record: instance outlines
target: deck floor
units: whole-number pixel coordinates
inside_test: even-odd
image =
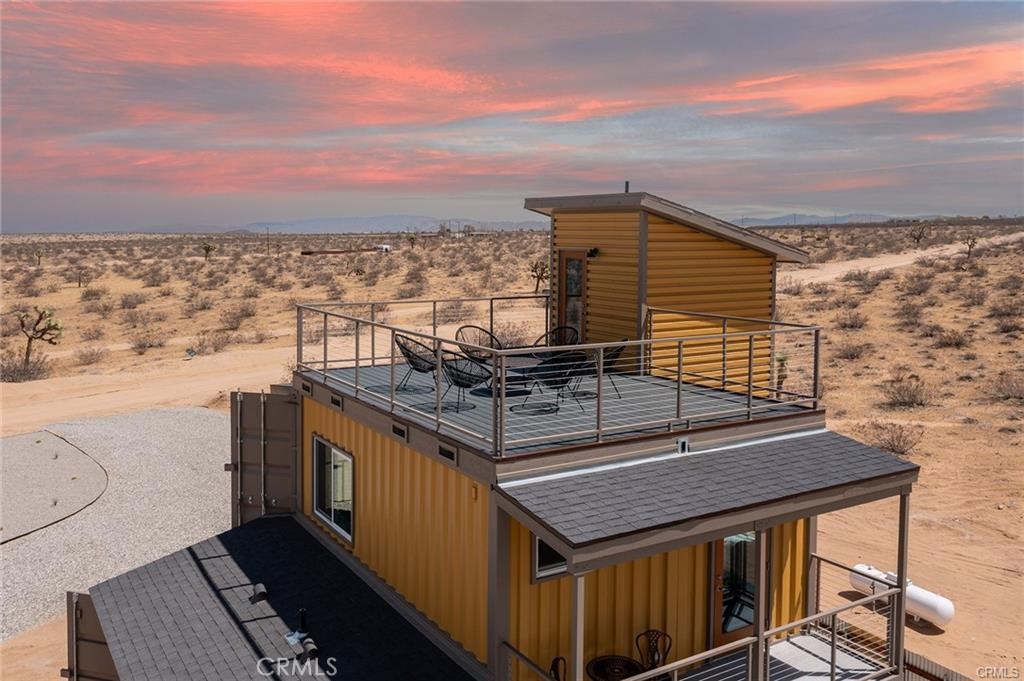
[[[674,380],[645,375],[606,375],[601,379],[601,423],[604,441],[662,431],[674,420],[676,428],[747,420],[747,398],[745,394],[683,382],[680,399],[680,417],[677,421],[677,384]],[[569,396],[559,402],[553,390],[524,383],[513,383],[507,387],[502,415],[506,456],[553,448],[595,442],[598,419],[597,378],[583,378],[576,392],[578,400]],[[456,388],[449,390],[442,400],[440,433],[489,452],[493,449],[495,407],[491,389],[485,385],[467,391],[461,400],[456,400]],[[390,409],[389,396],[392,377],[390,365],[359,367],[357,395],[355,367],[328,370],[327,382],[330,387],[384,409]],[[406,388],[395,392],[395,414],[429,427],[435,427],[436,393],[433,375],[412,373]],[[804,406],[754,396],[752,404],[754,418],[797,413],[808,409]],[[407,366],[399,364],[394,367],[395,383],[399,383],[407,372]],[[308,379],[323,381],[323,373],[307,372]],[[442,381],[442,394],[449,385]]]
[[[774,643],[770,649],[768,681],[821,681],[830,679],[831,650],[829,641],[815,634],[798,634]],[[688,681],[744,681],[747,677],[746,652],[740,652],[716,660],[679,677]],[[852,650],[840,639],[837,643],[836,658],[836,681],[855,681],[881,670],[883,666]]]

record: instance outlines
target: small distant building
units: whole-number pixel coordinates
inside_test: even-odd
[[[392,250],[392,246],[388,244],[377,244],[374,248],[377,252],[386,253],[390,253]]]

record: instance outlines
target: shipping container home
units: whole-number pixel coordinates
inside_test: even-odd
[[[918,466],[827,430],[820,398],[819,328],[774,320],[777,264],[806,261],[804,252],[647,193],[526,199],[525,207],[550,217],[550,291],[460,299],[297,305],[294,381],[262,395],[236,393],[232,402],[233,519],[239,530],[285,514],[338,562],[322,569],[354,573],[466,677],[481,679],[674,679],[757,680],[902,678],[908,501]],[[865,594],[849,593],[853,570],[816,551],[816,519],[820,514],[892,497],[900,499],[891,556],[879,557],[894,573]],[[306,606],[321,624],[370,616],[352,609],[335,612],[327,599]]]

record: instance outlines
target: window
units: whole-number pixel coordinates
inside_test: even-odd
[[[539,579],[565,573],[567,568],[567,563],[565,558],[549,545],[534,535],[534,575],[535,579]]]
[[[317,515],[347,540],[351,542],[354,524],[354,462],[351,455],[318,438],[314,438],[314,471],[315,511]]]

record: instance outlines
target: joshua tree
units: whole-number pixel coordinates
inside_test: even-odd
[[[970,260],[974,249],[977,245],[978,241],[978,237],[976,235],[968,234],[961,237],[961,242],[967,249],[966,257]]]
[[[202,242],[201,247],[204,253],[204,260],[208,261],[211,253],[216,250],[216,246],[208,242]]]
[[[531,263],[530,268],[530,274],[535,282],[535,293],[539,292],[540,286],[542,282],[548,279],[549,275],[549,265],[547,261],[542,259],[538,259]]]
[[[25,351],[22,364],[27,368],[30,364],[33,343],[38,340],[55,346],[63,333],[62,324],[53,317],[53,310],[34,307],[35,317],[33,321],[33,314],[26,312],[19,312],[17,316],[21,331],[27,338]]]
[[[37,261],[37,266],[41,266],[41,259],[43,254],[42,250],[38,249],[36,250],[35,250],[33,254],[35,257]]]
[[[915,247],[919,247],[924,238],[928,235],[929,230],[927,225],[919,224],[914,226],[910,229],[909,234],[914,243]]]
[[[409,245],[410,249],[414,249],[417,242],[417,237],[415,233],[410,233],[406,235],[406,239]]]

